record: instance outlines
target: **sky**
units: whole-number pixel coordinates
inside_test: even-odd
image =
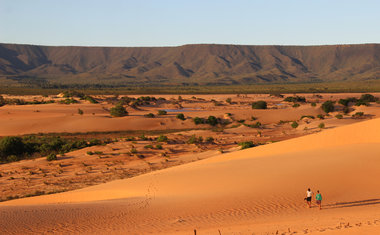
[[[213,44],[268,45],[315,45],[340,44],[380,43],[380,0],[237,0],[83,0],[0,0],[0,43],[13,43],[43,45],[110,46],[177,46],[187,44],[198,44],[202,43]]]

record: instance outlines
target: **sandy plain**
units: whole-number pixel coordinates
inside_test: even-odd
[[[43,158],[0,165],[2,193],[3,197],[16,194],[22,195],[35,190],[73,191],[1,202],[0,227],[3,234],[34,234],[47,233],[80,234],[198,234],[297,234],[309,233],[336,234],[375,234],[380,232],[380,180],[380,134],[379,104],[374,103],[367,107],[354,107],[351,113],[362,111],[367,115],[361,119],[353,119],[349,114],[340,119],[335,118],[341,107],[323,120],[305,118],[301,116],[323,114],[319,104],[325,100],[361,95],[357,94],[322,94],[322,98],[311,94],[305,94],[308,101],[319,103],[314,108],[308,102],[295,109],[278,97],[263,95],[234,96],[230,95],[196,96],[204,100],[193,101],[192,96],[182,96],[181,107],[187,109],[184,114],[189,117],[214,115],[221,118],[231,118],[231,124],[221,131],[211,130],[205,126],[201,129],[190,120],[180,121],[175,118],[176,111],[164,117],[147,119],[144,114],[162,109],[178,109],[178,103],[143,107],[138,110],[128,109],[130,116],[121,118],[110,118],[106,110],[111,106],[107,103],[95,104],[84,103],[69,105],[56,104],[0,107],[0,119],[5,125],[0,126],[1,135],[13,135],[46,132],[62,132],[178,129],[178,132],[167,134],[168,138],[175,141],[165,143],[162,150],[146,151],[143,146],[151,142],[137,141],[133,145],[145,155],[143,159],[125,154],[131,147],[131,143],[122,139],[105,146],[92,146],[90,150],[102,151],[105,155],[94,157],[86,154],[89,149],[82,149],[66,154],[53,163],[49,163]],[[323,210],[306,208],[303,198],[307,187],[321,190],[323,197]],[[186,144],[186,139],[193,134],[205,137],[211,136],[216,140],[211,144]],[[269,110],[251,110],[250,103],[255,100],[266,100],[269,105]],[[236,143],[248,140],[264,145],[240,151]],[[264,126],[260,129],[239,125],[243,118],[247,123],[262,122]],[[294,129],[287,122],[279,124],[280,120],[287,121],[297,120],[300,125]],[[47,174],[44,178],[37,168],[43,168]],[[227,97],[232,97],[233,104],[224,103]],[[317,127],[321,121],[327,126],[322,130]],[[76,114],[78,107],[84,110],[84,115]],[[168,100],[177,98],[177,96],[163,96]],[[170,157],[161,157],[163,150]],[[250,116],[255,116],[258,120],[252,121]],[[215,107],[215,101],[223,104]],[[36,174],[28,175],[31,170]],[[56,173],[60,168],[62,173]]]

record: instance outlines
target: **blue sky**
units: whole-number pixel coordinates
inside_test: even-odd
[[[314,45],[364,43],[380,43],[380,1],[370,0],[243,0],[208,0],[155,0],[102,0],[0,0],[0,43],[16,43],[46,45],[114,46],[176,46],[186,44],[211,43],[224,44],[266,45]]]

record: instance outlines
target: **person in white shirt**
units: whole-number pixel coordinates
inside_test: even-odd
[[[309,187],[306,193],[306,197],[305,199],[309,208],[311,208],[311,201],[313,193],[310,189]]]

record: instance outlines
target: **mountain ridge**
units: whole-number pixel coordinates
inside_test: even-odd
[[[141,84],[173,84],[218,85],[241,84],[302,82],[351,81],[371,80],[380,78],[380,44],[353,44],[310,46],[252,45],[212,44],[191,44],[175,47],[93,47],[71,46],[48,46],[0,43],[0,76],[19,82],[41,80],[48,83],[65,84],[114,84],[118,85]]]

